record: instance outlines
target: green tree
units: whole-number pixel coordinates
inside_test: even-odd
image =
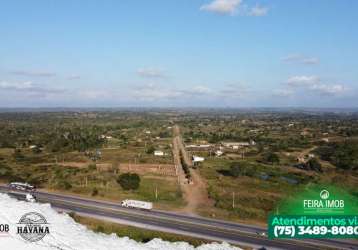
[[[306,163],[308,168],[311,170],[319,172],[322,172],[321,164],[319,162],[316,158],[312,158]]]
[[[91,196],[92,195],[93,196],[97,196],[99,192],[97,188],[95,186],[92,190]]]
[[[251,165],[249,165],[246,163],[234,163],[230,166],[229,173],[232,177],[247,176],[253,177],[254,176],[256,171],[256,167]]]
[[[72,185],[66,180],[59,180],[56,186],[57,188],[65,190],[68,190],[72,188]]]
[[[263,155],[263,160],[266,164],[267,163],[274,165],[272,164],[278,164],[280,161],[279,156],[276,154],[272,152],[269,152]]]
[[[153,154],[155,150],[155,147],[152,145],[148,147],[146,151],[147,154]]]
[[[139,188],[140,182],[140,178],[138,174],[134,173],[125,173],[120,175],[119,175],[117,179],[117,183],[125,190],[135,190]]]

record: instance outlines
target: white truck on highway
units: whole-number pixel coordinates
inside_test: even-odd
[[[36,200],[35,196],[29,193],[27,194],[26,195],[25,200],[32,203],[36,202]]]
[[[126,199],[121,202],[121,206],[131,208],[136,208],[140,209],[151,210],[153,206],[152,202],[148,202],[136,200],[130,200]]]

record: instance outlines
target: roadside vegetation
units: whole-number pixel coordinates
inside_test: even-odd
[[[181,241],[186,242],[196,247],[206,243],[210,243],[210,241],[196,238],[169,233],[151,230],[146,229],[142,229],[135,227],[123,225],[112,223],[86,217],[80,216],[74,213],[68,214],[77,222],[86,226],[91,230],[95,232],[109,234],[115,233],[119,237],[128,237],[138,242],[146,243],[155,238],[159,238],[165,241],[173,242],[177,242]]]

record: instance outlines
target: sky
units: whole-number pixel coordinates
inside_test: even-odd
[[[358,7],[358,0],[302,0],[298,1],[276,0],[132,0],[72,1],[39,0],[33,1],[21,0],[2,0],[0,7],[0,107],[325,107],[329,108],[358,107]]]

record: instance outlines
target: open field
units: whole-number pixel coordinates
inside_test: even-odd
[[[260,224],[265,223],[268,213],[275,210],[278,203],[301,188],[312,183],[327,183],[343,188],[353,195],[357,196],[358,177],[357,114],[319,114],[272,112],[238,112],[230,111],[163,111],[73,112],[35,113],[0,113],[0,181],[5,183],[11,181],[25,181],[49,190],[118,201],[129,198],[154,202],[154,208],[165,209],[239,221],[248,221]],[[119,182],[119,176],[126,173],[136,173],[140,179],[139,185],[132,189],[124,189]],[[192,156],[203,157],[205,161],[192,163]],[[184,173],[184,164],[188,169],[188,173]]]

